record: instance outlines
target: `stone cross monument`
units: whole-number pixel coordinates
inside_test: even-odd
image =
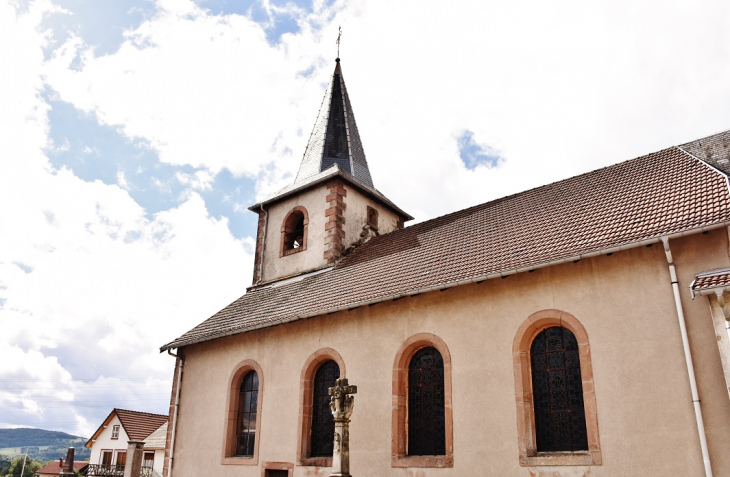
[[[351,477],[349,470],[349,424],[354,404],[354,397],[349,394],[357,394],[357,387],[349,385],[347,378],[341,378],[336,380],[336,386],[329,388],[330,402],[331,411],[334,418],[335,426],[333,456],[333,472],[329,477]]]

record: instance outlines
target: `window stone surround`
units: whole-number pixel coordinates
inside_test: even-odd
[[[341,379],[346,377],[346,370],[344,361],[339,353],[331,348],[322,348],[310,355],[303,366],[300,379],[300,397],[299,402],[297,448],[296,465],[303,466],[332,467],[332,457],[309,457],[311,448],[311,442],[310,438],[311,432],[314,383],[315,374],[321,364],[332,359],[339,366]]]
[[[254,466],[258,465],[258,460],[262,415],[262,410],[264,383],[264,377],[260,366],[256,361],[247,359],[242,361],[235,366],[229,379],[227,406],[225,418],[225,430],[221,460],[221,465],[243,465]],[[239,393],[239,389],[246,374],[251,371],[255,371],[258,375],[258,392],[257,415],[256,430],[254,446],[254,452],[252,457],[235,456],[235,435],[236,431]]]
[[[549,309],[536,312],[529,316],[518,329],[513,342],[513,356],[515,383],[515,392],[519,455],[520,466],[526,467],[537,466],[583,466],[602,465],[602,460],[598,427],[596,402],[589,342],[585,327],[572,315],[561,310]],[[578,341],[588,443],[588,451],[564,452],[537,452],[530,356],[530,346],[534,338],[543,330],[554,326],[565,327],[573,333]]]
[[[392,430],[391,467],[398,468],[448,468],[453,467],[453,421],[451,371],[451,356],[445,342],[436,335],[429,333],[417,333],[406,340],[396,354],[393,369],[392,394]],[[445,455],[435,456],[407,456],[407,432],[408,372],[410,360],[417,351],[426,347],[434,347],[441,353],[444,366],[444,407],[445,429]]]

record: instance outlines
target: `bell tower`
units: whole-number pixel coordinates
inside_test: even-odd
[[[294,182],[265,200],[248,208],[259,215],[253,278],[253,289],[312,273],[325,271],[334,266],[349,249],[375,236],[387,233],[402,227],[412,217],[395,205],[374,187],[345,83],[339,58],[337,58],[335,68]]]

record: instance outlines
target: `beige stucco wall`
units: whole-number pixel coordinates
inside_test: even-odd
[[[325,211],[328,205],[325,199],[328,193],[325,185],[321,184],[313,188],[269,206],[268,211],[267,229],[263,265],[263,281],[268,281],[283,277],[295,275],[311,270],[317,269],[326,265],[324,254]],[[286,256],[280,258],[281,230],[283,222],[287,215],[295,206],[303,206],[307,211],[309,220],[306,240],[307,250]]]
[[[355,188],[345,183],[345,189],[347,192],[345,199],[346,208],[344,213],[345,217],[344,232],[345,230],[345,239],[344,244],[346,248],[359,239],[364,226],[367,224],[367,207],[369,206],[377,210],[379,214],[378,219],[378,233],[385,234],[397,229],[399,217],[389,209],[361,193]]]
[[[324,256],[327,218],[324,213],[329,206],[326,200],[329,192],[324,183],[306,191],[268,206],[268,215],[266,239],[263,264],[263,282],[296,275],[324,267],[328,264]],[[397,229],[398,216],[382,205],[366,196],[350,185],[344,184],[347,194],[343,199],[346,206],[344,212],[345,221],[343,228],[345,235],[343,242],[345,248],[359,240],[363,227],[367,222],[367,205],[379,211],[379,233],[384,234]],[[304,207],[307,211],[309,220],[307,229],[306,250],[286,256],[280,257],[281,227],[288,213],[296,206]]]
[[[129,439],[118,417],[115,414],[108,425],[100,434],[92,444],[89,462],[92,464],[101,464],[101,452],[104,450],[113,450],[112,463],[116,463],[117,453],[120,451],[126,451],[128,446]],[[118,439],[111,439],[112,431],[115,424],[120,427]]]
[[[498,279],[310,319],[186,347],[173,477],[205,475],[261,477],[261,462],[296,462],[300,376],[305,360],[318,349],[330,347],[342,354],[350,383],[359,386],[351,427],[351,472],[356,476],[473,476],[589,475],[594,476],[704,476],[689,386],[670,280],[662,247],[653,245]],[[519,466],[512,349],[515,333],[528,315],[544,309],[561,309],[574,315],[585,326],[590,342],[603,464],[593,467],[532,469]],[[407,338],[419,332],[431,332],[445,341],[451,354],[454,433],[454,467],[444,469],[391,469],[392,368],[396,352]],[[730,440],[730,407],[707,300],[691,300],[687,289],[694,273],[730,265],[725,230],[671,241],[680,282],[710,450],[715,475],[730,475],[730,454],[725,451]],[[236,364],[250,358],[261,366],[264,384],[260,396],[263,401],[259,425],[259,466],[221,466],[228,380]],[[328,476],[331,469],[294,466],[294,476]],[[557,474],[536,474],[537,470],[556,470]]]

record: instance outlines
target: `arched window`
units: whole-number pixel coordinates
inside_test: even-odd
[[[446,343],[437,336],[430,333],[419,333],[407,339],[396,354],[393,368],[392,393],[392,423],[391,466],[403,468],[446,468],[453,467],[453,417],[451,383],[451,357]]]
[[[602,458],[598,428],[597,410],[590,347],[587,333],[581,322],[572,315],[561,310],[549,309],[533,313],[522,323],[515,336],[513,347],[518,446],[521,466],[588,465],[602,465]]]
[[[444,396],[444,365],[442,356],[435,347],[427,347],[419,350],[414,354],[410,361],[408,373],[408,455],[445,455],[445,419]]]
[[[376,230],[378,230],[378,211],[375,209],[369,206],[367,206],[367,222],[370,227]]]
[[[568,451],[588,450],[579,352],[577,340],[571,331],[564,327],[554,326],[543,330],[536,336],[531,345],[530,351],[536,434],[537,452]]]
[[[305,207],[297,206],[290,211],[285,218],[281,228],[281,242],[280,257],[301,251],[306,250],[308,215]]]
[[[328,389],[336,385],[336,381],[340,376],[340,371],[339,367],[335,361],[329,360],[322,364],[315,373],[313,394],[312,411],[311,438],[310,457],[329,457],[333,455],[334,424],[334,419],[330,407],[330,399]]]
[[[342,356],[335,350],[331,348],[322,348],[311,354],[304,363],[300,376],[301,390],[299,405],[297,453],[297,465],[305,466],[332,467],[332,452],[331,447],[333,442],[334,424],[329,405],[328,388],[334,386],[336,378],[346,378],[346,367]]]
[[[256,432],[258,399],[258,375],[255,371],[251,371],[246,374],[240,387],[238,405],[236,433],[236,456],[249,457],[253,457],[254,453]]]
[[[232,372],[227,390],[228,394],[225,431],[221,464],[228,465],[258,465],[258,452],[259,440],[257,436],[258,429],[261,427],[262,395],[264,387],[263,376],[260,366],[254,360],[244,360],[237,365]]]

